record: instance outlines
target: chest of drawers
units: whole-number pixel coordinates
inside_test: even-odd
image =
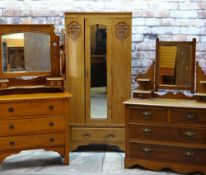
[[[126,108],[126,148],[125,167],[128,168],[134,165],[139,165],[152,170],[159,170],[163,168],[169,168],[177,172],[185,173],[194,172],[199,172],[206,173],[206,104],[190,100],[168,99],[163,99],[156,98],[152,99],[131,99],[125,102]]]
[[[64,163],[67,164],[69,163],[69,142],[68,107],[68,100],[71,95],[69,93],[65,93],[46,93],[32,94],[10,95],[1,96],[0,99],[0,161],[2,161],[8,156],[12,154],[17,153],[23,150],[34,149],[38,149],[42,148],[46,150],[57,151],[64,159]]]

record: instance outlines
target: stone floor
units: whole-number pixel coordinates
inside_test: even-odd
[[[22,152],[16,155],[13,155],[4,160],[4,161],[0,166],[0,175],[178,175],[168,170],[157,172],[149,171],[141,168],[131,169],[124,169],[124,165],[123,163],[124,157],[124,153],[118,152],[70,152],[70,165],[65,167],[62,163],[63,161],[58,153],[52,152],[48,152],[39,149],[39,150],[22,151]]]

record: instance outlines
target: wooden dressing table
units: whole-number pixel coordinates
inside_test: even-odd
[[[201,83],[194,78],[195,70],[195,39],[191,42],[160,42],[157,38],[156,59],[156,65],[152,65],[146,74],[142,75],[138,75],[137,80],[140,85],[138,89],[134,91],[133,96],[135,98],[130,99],[125,102],[126,110],[126,150],[125,167],[128,168],[137,165],[153,170],[160,170],[164,168],[169,168],[179,173],[184,173],[199,172],[206,173],[206,138],[205,134],[206,130],[206,104],[204,100],[196,99],[196,94],[198,93],[194,88],[194,83]],[[177,92],[179,90],[187,90],[187,96],[185,96],[183,91]],[[177,64],[181,61],[177,59],[182,59],[181,68]],[[190,59],[185,61],[183,65],[183,59]],[[184,80],[181,76],[184,75]],[[172,59],[174,60],[168,60],[168,58]]]
[[[64,92],[64,73],[60,71],[59,44],[59,37],[54,34],[54,29],[53,25],[0,25],[0,38],[1,42],[0,51],[0,161],[2,161],[8,156],[12,154],[17,153],[23,150],[36,149],[42,149],[58,152],[64,159],[64,163],[65,165],[69,163],[69,127],[68,123],[69,119],[68,112],[68,105],[71,94],[67,92]]]

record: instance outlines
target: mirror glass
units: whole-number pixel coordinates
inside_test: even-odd
[[[106,26],[104,25],[97,24],[91,26],[91,32],[90,34],[91,38],[90,47],[91,51],[90,60],[91,60],[90,65],[91,68],[90,73],[91,77],[90,78],[91,82],[90,89],[90,104],[91,102],[90,108],[91,114],[91,118],[96,119],[103,119],[107,118],[107,59],[106,52],[107,54],[106,45],[107,41]]]
[[[40,33],[30,32],[26,32],[24,33],[17,33],[2,35],[1,39],[2,55],[2,69],[4,73],[15,72],[47,72],[51,71],[50,54],[50,36],[46,34]]]
[[[159,73],[158,82],[160,86],[175,86],[190,87],[192,82],[192,78],[191,74],[193,61],[192,58],[192,46],[190,45],[177,45],[175,46],[160,46],[159,49]]]

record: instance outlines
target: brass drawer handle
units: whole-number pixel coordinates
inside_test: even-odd
[[[106,138],[110,139],[111,138],[115,138],[115,135],[111,134],[107,134],[109,135],[106,135]]]
[[[185,115],[185,119],[190,120],[196,120],[197,118],[197,116],[193,113],[186,113]]]
[[[50,111],[54,110],[54,106],[53,105],[49,105],[48,108]]]
[[[152,151],[152,149],[148,147],[143,147],[142,150],[144,153],[151,153]]]
[[[145,134],[150,134],[152,131],[152,129],[150,128],[144,128],[142,129]]]
[[[188,131],[184,132],[185,136],[189,138],[196,136],[195,135],[195,133],[191,131]]]
[[[49,126],[52,127],[55,125],[54,122],[49,122]]]
[[[15,142],[13,141],[11,141],[9,142],[10,146],[14,146],[15,144]]]
[[[14,125],[13,124],[9,124],[9,127],[7,127],[11,130],[15,129],[14,128]]]
[[[151,117],[152,116],[152,112],[148,111],[143,111],[142,114],[144,117],[145,118],[147,119]]]
[[[14,108],[13,107],[9,107],[8,110],[8,112],[14,112]]]
[[[185,156],[188,157],[194,157],[195,153],[194,155],[194,152],[190,151],[186,151],[188,152],[185,152]]]
[[[83,134],[82,137],[87,138],[88,138],[92,135],[88,134]]]
[[[53,143],[54,141],[55,143],[55,138],[49,138],[49,142]]]

